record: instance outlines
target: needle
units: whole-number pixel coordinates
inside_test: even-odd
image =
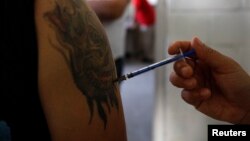
[[[137,70],[124,75],[119,78],[116,79],[112,82],[120,82],[124,80],[126,80],[139,75],[141,74],[149,71],[164,65],[177,61],[181,59],[185,59],[186,57],[190,57],[194,55],[195,55],[195,51],[196,50],[192,49],[188,51],[183,53],[182,50],[180,50],[180,54],[173,57],[169,58],[163,60],[150,65]]]

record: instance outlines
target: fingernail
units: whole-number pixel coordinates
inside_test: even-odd
[[[199,38],[196,38],[198,45],[202,46],[203,44]]]

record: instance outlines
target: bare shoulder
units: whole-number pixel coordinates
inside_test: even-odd
[[[39,53],[39,85],[40,95],[47,120],[53,139],[58,140],[78,140],[82,139],[87,140],[126,140],[125,126],[124,122],[123,111],[119,91],[117,85],[112,82],[116,78],[115,67],[107,38],[105,33],[101,25],[96,16],[82,0],[36,0],[36,14],[35,12],[36,20],[38,41]]]

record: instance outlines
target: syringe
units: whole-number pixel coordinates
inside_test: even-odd
[[[180,52],[180,54],[176,55],[176,56],[169,58],[163,60],[150,65],[137,70],[124,75],[119,78],[116,79],[112,82],[120,82],[124,80],[126,80],[139,75],[141,74],[149,71],[164,65],[177,61],[181,59],[183,59],[187,57],[191,57],[191,56],[195,55],[195,51],[196,50],[192,49],[186,52],[182,53],[181,49]]]

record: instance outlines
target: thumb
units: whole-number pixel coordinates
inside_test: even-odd
[[[211,48],[206,46],[206,45],[201,42],[199,38],[195,37],[195,39],[194,37],[191,43],[191,46],[195,49],[198,59],[205,63],[212,68],[216,69],[217,68],[224,66],[225,66],[225,60],[227,63],[229,58],[223,55],[217,51]]]

